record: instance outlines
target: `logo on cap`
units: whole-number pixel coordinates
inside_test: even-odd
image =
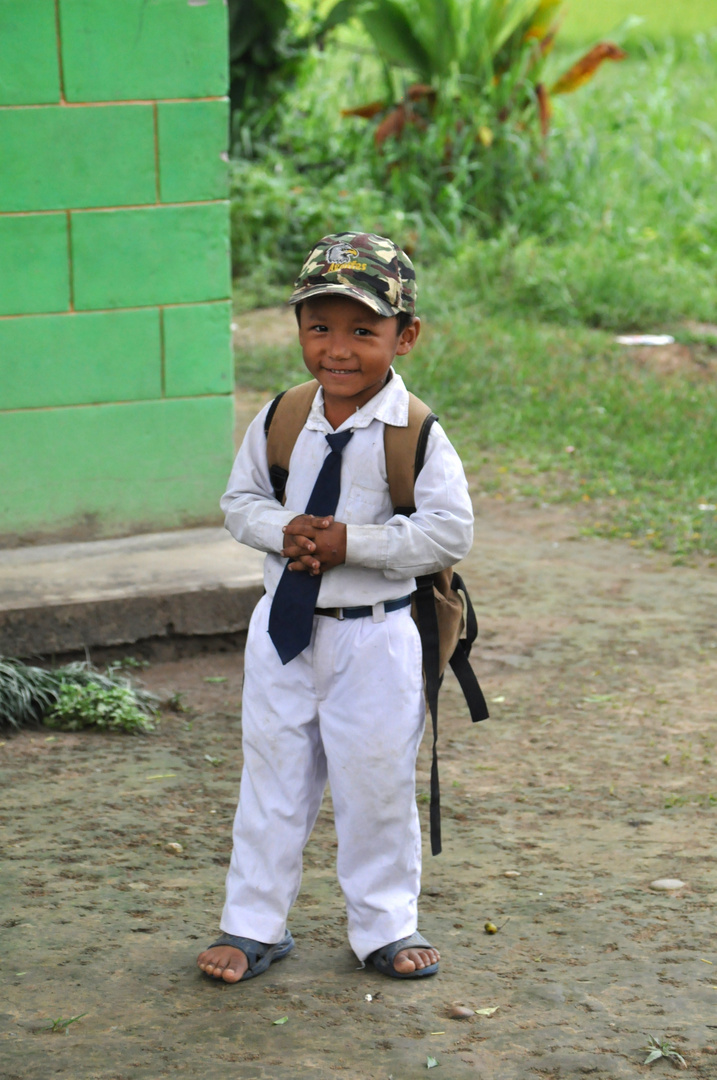
[[[357,249],[345,243],[331,245],[327,250],[325,257],[327,262],[332,263],[347,263],[358,257],[359,253]]]

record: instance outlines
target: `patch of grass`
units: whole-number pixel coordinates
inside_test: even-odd
[[[46,727],[67,731],[78,731],[87,728],[109,731],[120,731],[130,734],[144,733],[154,729],[154,724],[145,711],[138,708],[135,693],[127,686],[103,687],[92,683],[82,686],[70,683],[64,683],[60,686],[57,700],[45,715],[43,722]]]
[[[67,1018],[60,1017],[50,1021],[49,1025],[45,1030],[49,1031],[52,1033],[63,1033],[66,1035],[71,1024],[88,1015],[87,1013],[83,1013]]]
[[[579,503],[587,512],[586,530],[596,534],[627,539],[635,544],[667,549],[679,558],[698,551],[717,552],[717,511],[699,508],[717,505],[717,386],[681,375],[661,376],[636,365],[629,351],[615,344],[611,335],[582,327],[568,328],[502,315],[484,316],[480,307],[435,281],[430,307],[445,310],[426,321],[425,333],[409,361],[399,367],[410,387],[438,412],[481,491],[503,497]],[[276,392],[307,377],[298,346],[243,352],[239,375],[241,384]]]
[[[640,17],[639,34],[659,41],[668,36],[690,37],[697,33],[711,31],[715,25],[715,10],[713,0],[691,0],[687,3],[676,4],[671,0],[602,0],[598,5],[592,0],[571,0],[566,16],[562,35],[569,40],[584,42],[603,36],[609,37],[614,28],[631,15]]]
[[[74,663],[55,669],[46,669],[24,663],[15,659],[0,656],[0,726],[20,727],[41,723],[72,731],[86,726],[109,727],[135,731],[152,729],[151,716],[155,713],[156,699],[148,692],[133,686],[128,679],[117,675],[114,668],[104,675],[87,663]]]

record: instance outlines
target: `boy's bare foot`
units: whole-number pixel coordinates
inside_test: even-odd
[[[429,948],[410,948],[401,950],[394,959],[393,964],[396,971],[402,974],[409,974],[415,970],[419,970],[432,965],[438,963],[440,956],[439,951],[429,946]]]
[[[230,983],[235,983],[245,979],[249,979],[266,971],[272,963],[285,957],[294,947],[294,941],[291,934],[287,929],[282,940],[276,943],[264,943],[251,938],[223,933],[217,941],[199,955],[197,962],[200,969],[210,977]]]
[[[248,961],[244,952],[240,949],[225,945],[209,947],[199,955],[197,962],[200,969],[209,976],[232,983],[240,981],[248,967]]]
[[[410,978],[434,975],[438,970],[439,952],[416,930],[410,935],[389,943],[371,953],[366,959],[381,974],[397,978]]]

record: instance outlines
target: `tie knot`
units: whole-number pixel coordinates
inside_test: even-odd
[[[341,453],[352,436],[353,434],[353,430],[347,430],[342,432],[336,432],[325,436],[328,443],[332,451]]]

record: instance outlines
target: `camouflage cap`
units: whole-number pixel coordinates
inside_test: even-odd
[[[344,232],[323,237],[310,252],[295,283],[288,303],[297,304],[314,296],[332,294],[348,296],[366,305],[382,316],[390,317],[402,312],[415,314],[416,280],[414,268],[408,256],[392,240],[373,234]]]

